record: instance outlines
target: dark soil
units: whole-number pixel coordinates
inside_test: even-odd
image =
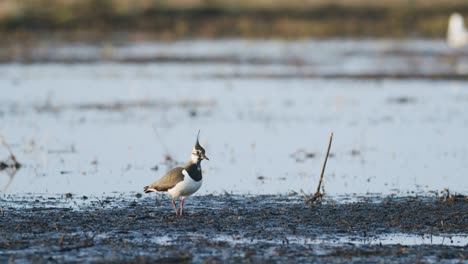
[[[407,246],[395,244],[364,243],[377,235],[396,233],[420,235],[468,234],[468,200],[461,196],[443,202],[434,198],[387,198],[376,201],[365,201],[343,204],[329,201],[320,205],[306,205],[299,196],[238,196],[234,195],[216,196],[211,195],[191,197],[187,200],[183,217],[175,216],[168,197],[142,198],[141,194],[98,198],[76,197],[68,194],[61,197],[33,197],[5,196],[0,199],[0,261],[69,262],[204,262],[210,263],[247,261],[256,263],[269,261],[282,262],[288,261],[301,262],[321,261],[337,263],[354,261],[359,262],[464,262],[468,257],[468,246],[432,245]],[[333,243],[343,237],[353,237],[357,243]],[[320,242],[312,243],[316,239]]]

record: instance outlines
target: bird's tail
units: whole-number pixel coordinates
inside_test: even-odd
[[[153,188],[150,187],[152,186],[145,186],[144,188],[144,192],[147,193],[152,192],[156,192],[157,190]]]

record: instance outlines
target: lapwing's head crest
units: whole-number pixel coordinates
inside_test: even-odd
[[[200,161],[204,159],[209,160],[209,159],[205,154],[205,149],[200,145],[199,141],[199,137],[200,131],[198,131],[196,142],[192,150],[192,160],[199,162]]]

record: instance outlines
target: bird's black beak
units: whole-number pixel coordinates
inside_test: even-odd
[[[203,159],[209,160],[209,158],[205,156],[203,156]]]

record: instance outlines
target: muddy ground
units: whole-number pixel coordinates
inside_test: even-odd
[[[0,262],[15,261],[20,262],[139,262],[186,262],[211,263],[247,261],[256,263],[269,261],[284,262],[324,261],[333,263],[356,262],[439,262],[456,263],[468,261],[468,246],[465,242],[454,246],[451,236],[456,234],[466,238],[468,227],[468,200],[464,197],[453,197],[448,201],[428,197],[361,199],[348,203],[328,201],[320,205],[306,205],[300,195],[282,196],[264,196],[212,195],[191,197],[186,203],[186,215],[178,218],[172,210],[169,198],[163,196],[117,195],[107,197],[77,197],[70,194],[61,196],[4,196],[0,198]],[[447,243],[406,245],[397,243],[381,243],[376,237],[392,234],[404,234],[425,237],[432,240],[432,236],[447,236]]]

